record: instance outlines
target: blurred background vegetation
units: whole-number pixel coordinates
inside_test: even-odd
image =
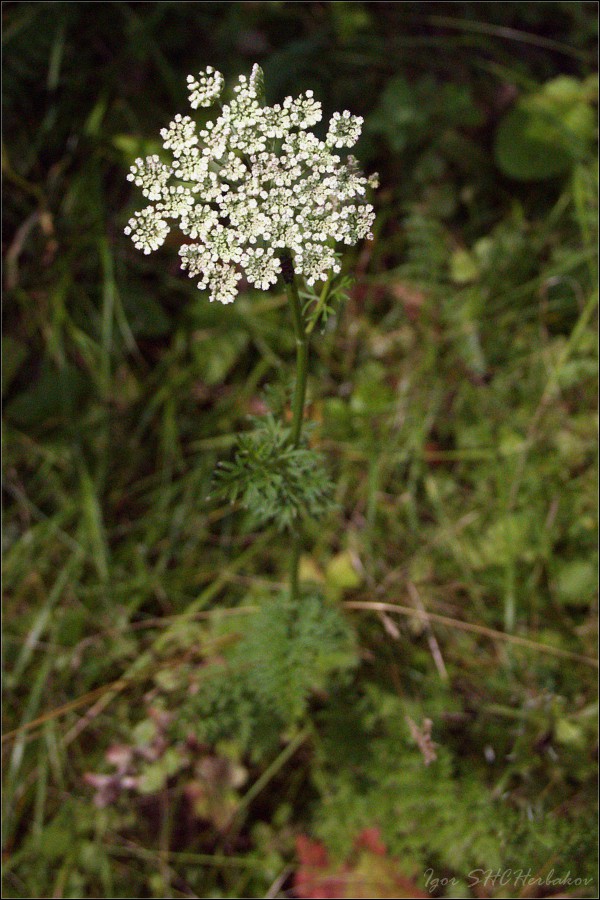
[[[2,389],[4,401],[4,895],[8,897],[596,897],[595,732],[597,253],[597,4],[584,2],[341,2],[147,3],[7,2],[2,5],[4,64],[4,312]],[[246,291],[232,307],[213,306],[178,269],[172,244],[148,258],[135,251],[122,229],[140,200],[124,177],[134,157],[157,150],[159,129],[187,107],[185,76],[212,64],[231,78],[262,64],[270,103],[312,87],[328,115],[346,108],[366,118],[358,153],[365,170],[381,172],[375,240],[345,259],[354,280],[347,300],[313,342],[309,389],[314,435],[336,479],[338,509],[307,537],[301,575],[320,589],[292,629],[275,597],[286,573],[286,540],[253,534],[241,511],[211,501],[211,474],[251,415],[264,410],[264,385],[284,387],[295,349],[283,294]],[[474,869],[529,871],[535,883],[472,883]]]

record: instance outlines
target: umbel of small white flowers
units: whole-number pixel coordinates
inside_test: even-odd
[[[334,150],[353,147],[360,135],[363,119],[346,111],[332,115],[324,142],[308,130],[322,119],[321,105],[309,90],[297,98],[286,97],[282,104],[267,106],[262,101],[263,72],[256,64],[250,77],[240,76],[230,103],[221,106],[221,114],[199,131],[190,116],[176,115],[167,128],[162,129],[163,147],[173,155],[169,165],[155,155],[136,160],[128,177],[152,203],[131,217],[124,232],[132,237],[135,247],[148,254],[163,244],[170,230],[170,220],[177,220],[181,232],[192,241],[180,247],[181,266],[193,278],[200,276],[198,288],[210,290],[210,301],[233,302],[243,270],[248,283],[267,291],[282,271],[281,259],[292,261],[294,271],[311,285],[339,269],[334,243],[354,244],[364,237],[372,239],[373,207],[365,199],[368,186],[377,187],[377,175],[366,178],[359,170],[357,160],[349,154],[344,160]],[[191,108],[209,107],[221,96],[225,78],[210,66],[196,77],[187,76]]]

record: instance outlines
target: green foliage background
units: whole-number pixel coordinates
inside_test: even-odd
[[[333,869],[353,866],[360,832],[377,827],[393,867],[423,892],[427,870],[452,881],[438,896],[474,896],[468,873],[497,868],[588,880],[586,885],[530,887],[526,896],[596,896],[595,717],[597,302],[596,3],[534,3],[62,3],[3,3],[4,331],[4,895],[8,897],[293,897],[299,834],[322,843]],[[313,338],[309,388],[312,444],[324,454],[335,483],[335,500],[321,522],[308,527],[301,574],[306,595],[300,612],[288,609],[283,593],[289,549],[285,532],[259,532],[242,504],[220,501],[212,475],[252,416],[265,413],[263,390],[269,384],[286,397],[295,346],[284,294],[245,292],[231,308],[213,306],[178,269],[173,245],[145,258],[122,233],[137,200],[124,177],[134,157],[156,151],[159,129],[186,106],[185,75],[212,64],[231,78],[255,63],[264,67],[269,101],[312,88],[328,114],[346,108],[366,118],[358,154],[366,170],[381,172],[375,240],[344,259],[354,284]],[[436,759],[427,766],[413,730],[430,718]],[[525,896],[523,888],[489,883],[477,896]],[[371,870],[373,896],[393,896]]]

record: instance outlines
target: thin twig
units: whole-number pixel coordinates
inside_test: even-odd
[[[421,619],[425,616],[430,620],[456,629],[481,635],[494,640],[499,640],[528,648],[536,651],[579,662],[598,669],[598,660],[581,654],[548,645],[515,635],[503,632],[484,626],[470,623],[433,613],[425,612],[397,604],[373,601],[346,601],[344,606],[353,609],[361,609],[374,612],[386,611]]]
[[[447,681],[449,676],[444,662],[440,648],[430,623],[427,617],[427,613],[418,591],[415,586],[411,581],[407,581],[407,588],[411,598],[422,614],[422,620],[427,633],[427,639],[434,662],[442,680]]]
[[[276,897],[286,880],[293,870],[291,866],[286,866],[273,882],[265,896],[265,900],[272,900]]]

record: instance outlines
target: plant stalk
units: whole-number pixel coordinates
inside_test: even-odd
[[[306,390],[308,359],[308,337],[305,330],[305,324],[295,278],[292,272],[292,281],[285,284],[288,301],[291,311],[296,343],[296,379],[292,407],[292,416],[291,439],[294,448],[299,445],[301,436]]]
[[[309,342],[291,258],[288,254],[281,258],[282,266],[282,273],[291,312],[296,342],[296,376],[292,408],[292,422],[290,438],[294,447],[299,446],[301,437],[306,391],[308,360],[308,346]],[[290,565],[290,598],[292,602],[298,599],[299,593],[299,578],[298,574],[301,545],[301,532],[298,524],[292,532],[292,543]]]

